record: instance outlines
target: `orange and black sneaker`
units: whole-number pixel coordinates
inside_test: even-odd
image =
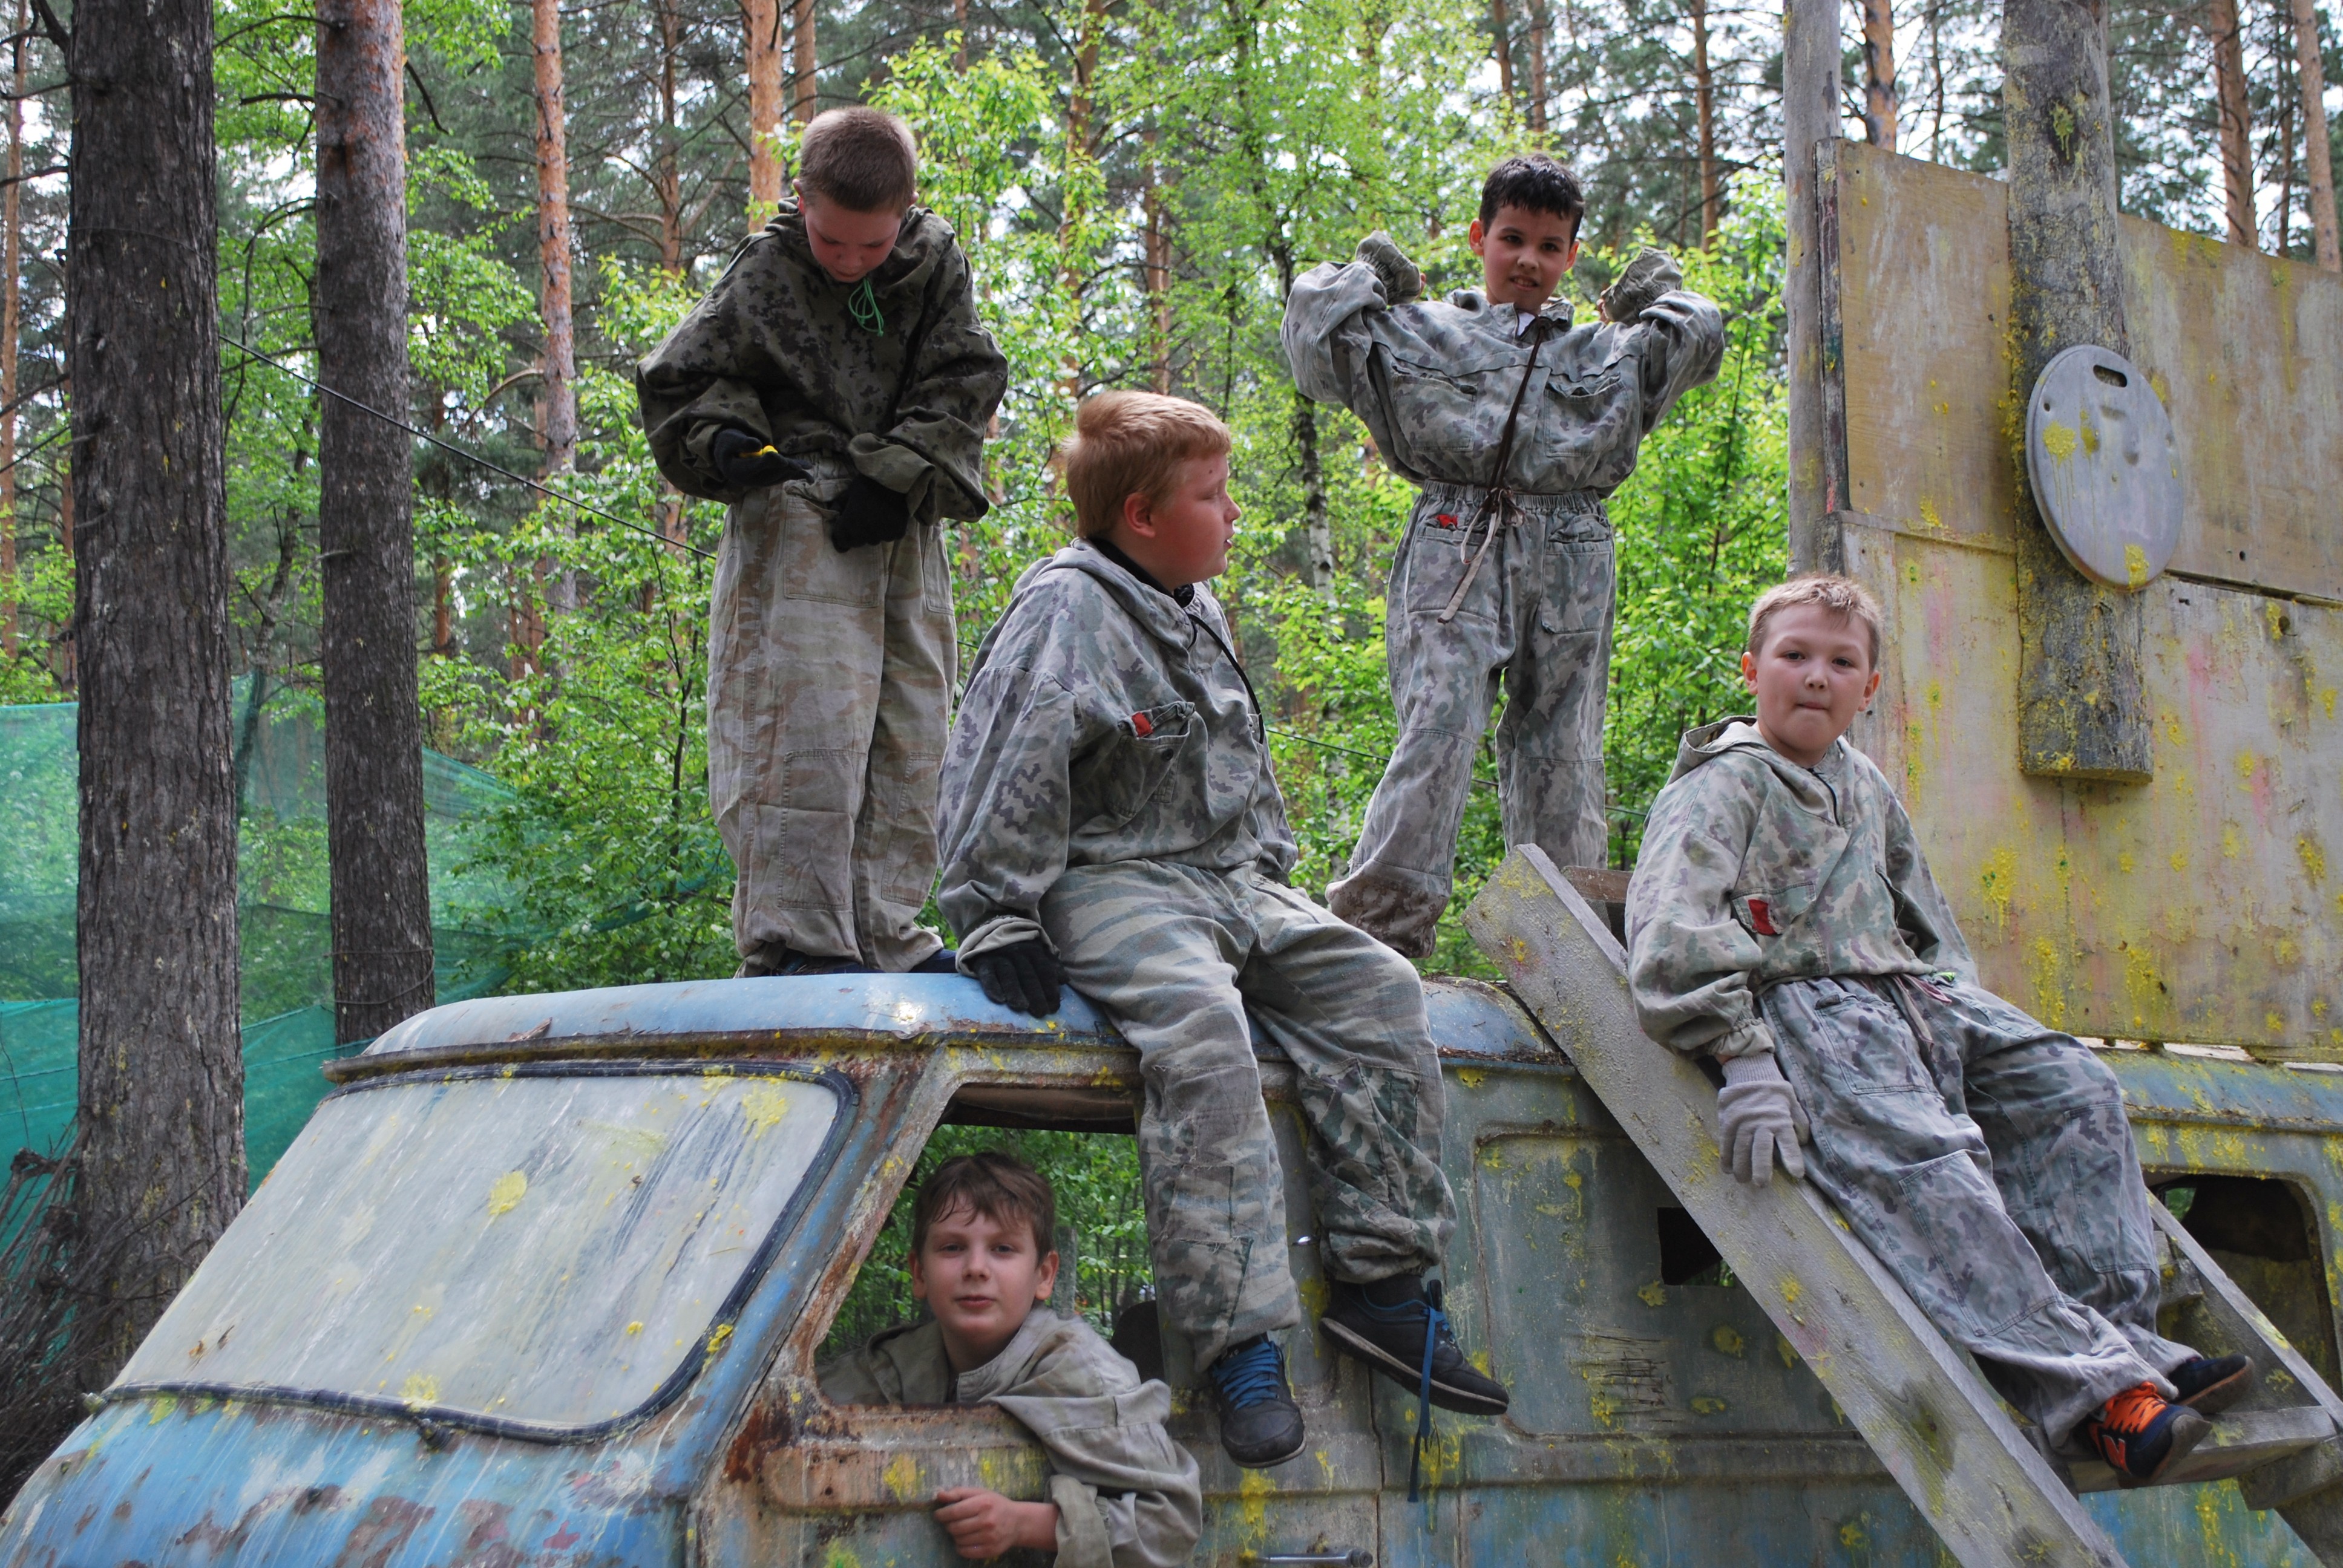
[[[2173,1462],[2195,1448],[2211,1429],[2209,1421],[2192,1408],[2165,1401],[2152,1384],[2144,1382],[2120,1392],[2082,1423],[2082,1434],[2127,1487],[2155,1482]]]

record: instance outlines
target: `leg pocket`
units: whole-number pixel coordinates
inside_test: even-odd
[[[1610,626],[1615,587],[1615,557],[1613,538],[1606,533],[1602,538],[1549,538],[1544,549],[1545,583],[1539,616],[1539,629],[1549,636],[1598,633]]]
[[[1781,986],[1765,998],[1765,1010],[1778,1035],[1791,1036],[1825,1095],[1857,1099],[1872,1096],[1922,1094],[1941,1102],[1941,1092],[1929,1073],[1919,1046],[1904,1017],[1892,1003],[1861,986],[1827,981]]]

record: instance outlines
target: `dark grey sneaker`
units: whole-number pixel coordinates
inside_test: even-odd
[[[1402,1292],[1413,1285],[1413,1297],[1394,1304],[1380,1304],[1369,1299],[1367,1287],[1331,1282],[1330,1303],[1319,1324],[1338,1349],[1364,1362],[1413,1393],[1423,1392],[1429,1354],[1429,1402],[1442,1409],[1485,1417],[1505,1413],[1510,1398],[1503,1385],[1476,1369],[1463,1356],[1440,1303],[1437,1284],[1427,1290],[1419,1280],[1395,1283]],[[1390,1285],[1377,1285],[1378,1293],[1392,1293]]]
[[[2174,1402],[2209,1417],[2224,1412],[2252,1389],[2255,1364],[2247,1356],[2235,1354],[2216,1358],[2197,1356],[2168,1373],[2179,1397]]]
[[[1282,1347],[1264,1335],[1257,1335],[1225,1351],[1205,1373],[1218,1411],[1222,1446],[1234,1462],[1245,1468],[1265,1469],[1293,1459],[1306,1445],[1305,1423],[1290,1391]]]

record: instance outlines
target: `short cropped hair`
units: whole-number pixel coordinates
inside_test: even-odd
[[[913,1204],[911,1248],[914,1256],[921,1252],[932,1224],[964,1207],[1005,1227],[1022,1221],[1030,1226],[1039,1257],[1045,1257],[1055,1248],[1056,1213],[1054,1192],[1049,1181],[1021,1159],[1004,1151],[993,1151],[947,1159],[921,1185]]]
[[[1121,515],[1126,499],[1136,493],[1159,505],[1170,493],[1184,461],[1224,456],[1232,448],[1232,430],[1208,409],[1184,399],[1139,391],[1109,391],[1090,397],[1077,410],[1075,431],[1060,447],[1059,458],[1068,495],[1074,505],[1078,537],[1090,539],[1108,531]]]
[[[1877,669],[1883,649],[1884,615],[1877,598],[1863,585],[1842,576],[1820,572],[1794,578],[1765,591],[1753,603],[1748,620],[1745,648],[1752,655],[1762,653],[1766,632],[1772,621],[1786,609],[1805,606],[1815,606],[1844,620],[1861,624],[1868,633],[1871,667]]]
[[[823,112],[809,122],[802,135],[798,178],[807,188],[842,207],[858,212],[900,212],[910,206],[916,194],[917,154],[912,134],[905,123],[894,116],[863,106],[847,106]]]
[[[1535,152],[1507,156],[1493,168],[1484,181],[1478,215],[1483,226],[1493,222],[1500,206],[1511,206],[1529,211],[1549,213],[1574,222],[1582,217],[1585,207],[1583,189],[1576,175],[1565,165],[1546,154]]]

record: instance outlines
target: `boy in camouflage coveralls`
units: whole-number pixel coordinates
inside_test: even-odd
[[[1057,1282],[1055,1198],[1047,1181],[1013,1155],[993,1151],[946,1160],[922,1185],[913,1202],[910,1264],[913,1295],[931,1308],[928,1321],[887,1331],[817,1370],[823,1392],[837,1404],[993,1404],[1027,1428],[1050,1455],[1049,1502],[1019,1503],[988,1489],[954,1488],[937,1493],[938,1515],[963,1558],[985,1561],[1016,1547],[1054,1552],[1054,1568],[1172,1568],[1187,1561],[1202,1530],[1198,1464],[1166,1431],[1171,1394],[1161,1381],[1148,1381],[1086,1322],[1043,1309]]]
[[[1022,576],[1007,611],[978,652],[944,767],[945,860],[939,900],[961,939],[959,963],[998,1001],[1043,1016],[1069,981],[1110,1017],[1141,1056],[1144,1089],[1139,1134],[1159,1308],[1164,1324],[1189,1336],[1220,1406],[1222,1443],[1241,1465],[1274,1465],[1300,1452],[1306,1439],[1275,1335],[1301,1322],[1277,1153],[1252,1043],[1252,1026],[1294,1066],[1322,1261],[1333,1298],[1321,1323],[1338,1344],[1415,1389],[1429,1348],[1434,1403],[1483,1414],[1504,1410],[1504,1390],[1464,1361],[1423,1276],[1438,1267],[1455,1204],[1439,1162],[1443,1091],[1413,966],[1285,885],[1296,857],[1253,697],[1206,579],[1223,568],[1238,508],[1227,498],[1228,429],[1196,405],[1143,393],[1107,393],[1084,404],[1064,464],[1082,538]]]
[[[662,474],[684,493],[731,505],[719,552],[709,635],[709,747],[711,811],[738,870],[732,918],[744,975],[943,966],[938,937],[915,924],[934,877],[934,801],[957,653],[941,518],[979,519],[987,509],[980,468],[982,439],[1006,387],[1006,362],[978,319],[969,266],[947,224],[911,203],[917,166],[909,131],[892,116],[853,107],[820,115],[805,130],[797,196],[739,251],[716,287],[637,367],[643,421]]]
[[[1773,588],[1754,607],[1743,665],[1758,712],[1691,730],[1650,816],[1628,900],[1630,989],[1644,1029],[1661,1044],[1720,1060],[1719,1141],[1727,1166],[1742,1182],[1766,1183],[1776,1154],[1790,1175],[1811,1178],[1940,1329],[1974,1354],[2005,1397],[2057,1442],[2088,1444],[2128,1482],[2151,1479],[2205,1436],[2209,1415],[2247,1391],[2252,1366],[2244,1357],[2207,1358],[2157,1333],[2161,1252],[2117,1080],[2088,1049],[1978,987],[1974,963],[1901,807],[1878,768],[1842,738],[1878,686],[1879,610],[1865,591],[1845,578],[1812,576]]]
[[[1488,176],[1470,241],[1483,263],[1485,292],[1459,291],[1447,302],[1417,302],[1423,277],[1383,234],[1362,242],[1356,262],[1317,266],[1292,286],[1282,337],[1297,387],[1312,399],[1347,406],[1366,424],[1383,460],[1422,489],[1392,564],[1386,603],[1387,661],[1401,725],[1393,754],[1370,803],[1347,877],[1329,888],[1329,907],[1406,955],[1426,957],[1452,889],[1453,854],[1477,749],[1502,678],[1508,702],[1496,736],[1504,837],[1510,844],[1536,843],[1561,866],[1605,864],[1607,842],[1602,735],[1613,613],[1614,563],[1604,498],[1633,471],[1639,444],[1684,391],[1714,377],[1722,358],[1722,321],[1714,303],[1684,290],[1674,261],[1646,250],[1602,297],[1603,321],[1573,328],[1569,303],[1549,298],[1575,259],[1583,196],[1570,171],[1543,154],[1505,159]]]

